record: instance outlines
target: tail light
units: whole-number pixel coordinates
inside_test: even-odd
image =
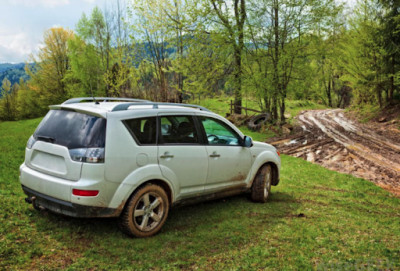
[[[93,163],[104,163],[104,156],[105,152],[104,148],[80,148],[76,149],[70,149],[69,151],[71,159],[78,162]]]
[[[280,153],[277,149],[276,151],[278,156],[280,156]]]

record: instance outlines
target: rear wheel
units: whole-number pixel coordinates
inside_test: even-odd
[[[251,191],[251,199],[256,202],[260,202],[265,203],[267,200],[271,190],[272,172],[272,171],[271,165],[267,165],[269,164],[263,166],[259,169],[257,174],[253,182],[252,188]]]
[[[157,233],[161,228],[167,219],[169,208],[169,203],[167,194],[159,185],[149,184],[138,190],[130,199],[119,219],[121,230],[129,236],[144,237],[148,237]]]

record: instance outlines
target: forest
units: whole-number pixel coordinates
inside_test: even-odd
[[[259,105],[259,109],[270,114],[272,123],[285,123],[286,100],[310,100],[331,107],[341,107],[372,105],[382,107],[400,102],[400,2],[396,0],[364,0],[347,5],[335,0],[202,0],[198,1],[182,0],[148,0],[128,1],[118,0],[102,9],[95,7],[90,14],[83,14],[77,23],[74,31],[60,27],[49,28],[43,35],[43,45],[37,55],[32,55],[25,66],[26,75],[17,82],[5,76],[0,85],[0,120],[17,120],[42,116],[48,109],[48,105],[62,102],[70,97],[89,96],[130,97],[149,99],[154,101],[183,102],[189,99],[219,95],[230,96],[234,101],[235,113],[240,113],[243,99],[252,99]]]

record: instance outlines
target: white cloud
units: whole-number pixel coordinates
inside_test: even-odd
[[[71,2],[68,0],[8,0],[8,3],[17,6],[22,5],[28,7],[32,7],[41,6],[47,8],[52,8],[60,6],[68,5]]]
[[[73,29],[83,12],[87,13],[97,4],[102,1],[110,1],[108,0],[0,0],[0,8],[2,12],[0,23],[0,62],[20,62],[29,61],[30,55],[38,53],[43,44],[41,43],[44,31],[52,27],[57,27],[61,26],[68,29]]]
[[[29,59],[30,55],[38,50],[39,46],[38,41],[37,43],[37,38],[24,32],[13,33],[8,31],[4,31],[4,29],[0,29],[0,62],[23,62]]]

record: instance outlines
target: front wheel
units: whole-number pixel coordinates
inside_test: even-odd
[[[265,203],[267,200],[271,190],[272,170],[271,165],[266,165],[262,166],[258,171],[253,183],[251,191],[251,199],[256,202],[260,202]]]
[[[149,184],[140,189],[132,196],[120,217],[120,221],[119,222],[121,230],[129,236],[144,237],[148,237],[153,235],[160,231],[167,218],[169,209],[169,203],[167,194],[159,185]]]

